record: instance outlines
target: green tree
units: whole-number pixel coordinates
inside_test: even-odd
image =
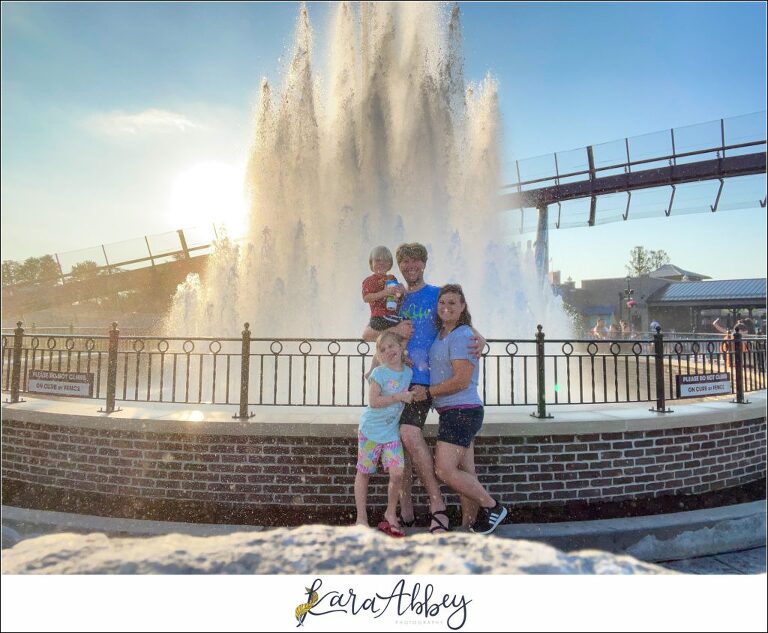
[[[99,274],[99,266],[96,262],[89,260],[84,260],[86,261],[79,262],[73,265],[70,273],[73,278],[80,279],[86,279],[94,277]]]
[[[647,274],[671,262],[669,255],[663,250],[650,250],[640,246],[636,246],[630,252],[630,259],[629,264],[624,267],[631,276],[638,276]]]
[[[52,281],[57,280],[60,275],[59,267],[52,255],[45,255],[41,257],[31,257],[27,259],[19,266],[16,277],[18,282],[27,282]]]
[[[2,282],[3,286],[11,285],[17,282],[18,272],[20,266],[19,262],[12,260],[4,260],[2,263]]]

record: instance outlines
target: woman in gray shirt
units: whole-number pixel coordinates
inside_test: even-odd
[[[476,476],[474,466],[474,437],[481,428],[484,414],[483,403],[478,394],[478,360],[467,353],[467,342],[475,336],[471,327],[471,318],[461,286],[450,283],[439,290],[437,318],[438,335],[431,347],[429,355],[430,377],[429,395],[433,398],[433,405],[439,414],[439,428],[435,459],[436,476],[461,496],[465,521],[478,508],[476,519],[469,528],[476,533],[491,534],[507,515],[508,511],[489,495]]]

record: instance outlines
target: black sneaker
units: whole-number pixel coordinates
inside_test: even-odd
[[[507,509],[501,505],[496,500],[494,508],[480,508],[475,522],[470,528],[472,532],[479,534],[490,534],[501,524],[506,517],[508,513]]]

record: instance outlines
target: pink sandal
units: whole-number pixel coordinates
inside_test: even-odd
[[[377,527],[377,529],[392,537],[398,538],[406,536],[402,529],[398,526],[392,524],[385,520],[380,522]]]

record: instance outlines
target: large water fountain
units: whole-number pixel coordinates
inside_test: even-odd
[[[520,249],[495,205],[500,179],[500,117],[496,81],[489,75],[475,85],[464,80],[460,10],[435,3],[363,3],[358,8],[342,2],[335,7],[329,32],[329,76],[321,81],[312,66],[313,31],[306,6],[300,9],[292,55],[278,93],[263,79],[245,181],[251,206],[247,239],[238,244],[224,238],[215,247],[204,282],[193,274],[178,288],[167,323],[167,332],[200,335],[238,336],[244,321],[250,322],[253,336],[358,336],[367,320],[367,309],[360,297],[360,282],[367,274],[370,248],[383,243],[393,251],[404,241],[422,241],[430,252],[426,281],[436,284],[462,282],[478,327],[488,336],[531,338],[537,323],[545,323],[549,335],[566,335],[569,322],[551,288],[537,277],[530,249]]]

